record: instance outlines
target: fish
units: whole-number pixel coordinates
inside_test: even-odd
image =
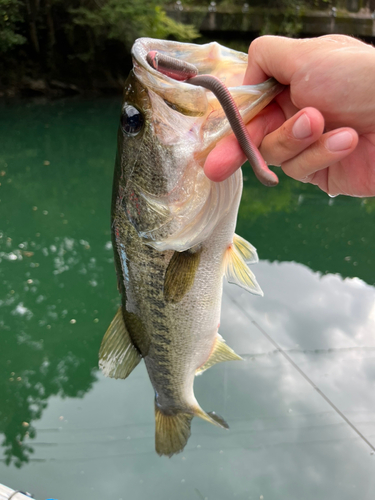
[[[218,332],[222,299],[223,277],[254,294],[263,295],[250,266],[258,261],[256,248],[234,232],[242,190],[241,168],[221,183],[212,182],[204,175],[203,167],[206,157],[219,140],[231,133],[230,125],[217,98],[206,89],[175,80],[151,67],[146,56],[152,50],[194,64],[200,73],[215,75],[228,87],[245,123],[258,114],[284,87],[272,79],[255,86],[241,86],[247,63],[247,55],[225,47],[215,42],[203,45],[139,38],[132,47],[133,68],[125,84],[118,136],[111,209],[111,231],[118,288],[121,295],[121,304],[102,341],[99,353],[99,365],[104,375],[117,379],[126,379],[143,358],[155,395],[155,450],[160,455],[171,456],[183,450],[191,434],[191,421],[196,416],[226,430],[229,426],[219,414],[202,410],[194,394],[194,379],[216,363],[242,359],[226,343]]]

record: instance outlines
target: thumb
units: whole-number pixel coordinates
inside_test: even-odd
[[[304,40],[293,39],[277,36],[263,36],[254,40],[249,47],[248,56],[248,64],[243,83],[245,85],[261,83],[271,76],[283,84],[289,85],[296,70],[296,62],[303,45]],[[290,53],[293,53],[293,57],[289,56]]]

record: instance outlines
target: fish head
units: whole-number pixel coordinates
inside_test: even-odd
[[[203,166],[207,156],[221,138],[231,133],[231,127],[217,98],[209,90],[172,79],[151,67],[147,61],[147,55],[151,50],[194,64],[198,70],[198,74],[209,74],[217,77],[228,87],[246,124],[281,91],[282,86],[272,79],[262,84],[254,86],[241,86],[247,65],[247,55],[222,46],[215,42],[204,45],[199,45],[143,38],[136,41],[132,49],[133,67],[125,86],[118,146],[118,155],[120,183],[119,197],[128,219],[146,243],[159,250],[172,250],[183,251],[200,243],[211,234],[220,218],[233,208],[233,201],[241,188],[242,180],[239,172],[222,183],[214,183],[204,175]]]

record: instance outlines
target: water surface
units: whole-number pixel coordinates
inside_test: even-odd
[[[270,190],[258,184],[247,167],[237,232],[257,246],[261,262],[253,268],[266,296],[257,298],[232,285],[225,285],[220,333],[245,361],[218,364],[196,380],[196,395],[203,409],[216,411],[227,419],[231,430],[223,431],[195,418],[192,425],[192,435],[184,452],[170,459],[158,457],[154,451],[153,391],[142,363],[125,382],[105,379],[97,369],[97,354],[103,334],[119,306],[110,240],[109,211],[119,103],[117,99],[63,101],[24,101],[0,105],[0,460],[0,482],[16,489],[31,491],[37,499],[81,500],[160,499],[296,499],[373,499],[375,458],[371,449],[265,337],[264,332],[271,336],[320,390],[348,417],[369,442],[375,445],[375,245],[374,230],[375,204],[373,199],[330,198],[313,186],[304,185],[280,175],[280,186]]]

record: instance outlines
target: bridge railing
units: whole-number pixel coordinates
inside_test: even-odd
[[[299,3],[294,0],[265,0],[252,0],[251,3],[235,1],[230,3],[226,0],[219,2],[212,1],[205,3],[196,4],[190,0],[187,4],[182,0],[178,0],[167,7],[168,15],[181,22],[188,24],[193,24],[202,32],[250,32],[256,35],[261,34],[283,34],[293,36],[300,34],[314,36],[333,33],[337,33],[369,38],[375,38],[375,0],[334,0],[330,1],[318,0],[307,0]]]

